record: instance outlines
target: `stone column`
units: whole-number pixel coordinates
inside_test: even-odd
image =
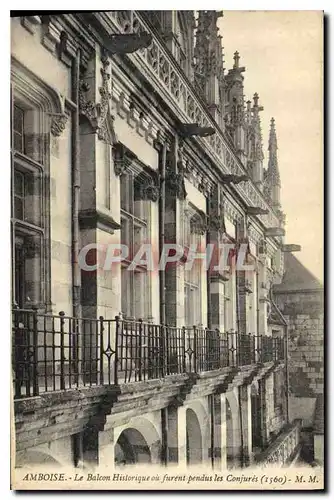
[[[115,465],[115,450],[114,435],[114,431],[111,427],[109,430],[103,431],[99,433],[99,466],[104,467],[113,468]]]
[[[227,468],[227,447],[226,424],[226,398],[225,394],[221,394],[220,396],[221,412],[220,410],[221,418],[220,432],[221,448],[221,455],[220,466],[223,471]]]
[[[261,440],[262,448],[266,448],[268,440],[267,431],[267,421],[266,400],[266,383],[265,379],[260,379],[258,383],[259,385],[260,404],[261,418]]]
[[[214,463],[214,470],[221,470],[221,461],[222,449],[221,451],[222,444],[221,427],[222,423],[221,404],[221,397],[218,393],[212,396],[214,399],[214,447],[213,451]]]
[[[83,431],[82,440],[82,445],[83,461],[87,468],[94,468],[99,465],[99,431],[92,427],[90,427]]]
[[[186,406],[180,406],[177,410],[177,431],[178,453],[178,465],[182,467],[186,467],[187,463],[187,446],[186,429],[187,431],[186,422]]]
[[[177,464],[179,455],[178,450],[178,408],[174,407],[168,407],[167,412],[167,460],[168,464]]]
[[[251,386],[249,385],[239,387],[240,393],[241,414],[242,422],[243,451],[243,465],[246,466],[250,465],[252,461],[252,424],[251,401]]]

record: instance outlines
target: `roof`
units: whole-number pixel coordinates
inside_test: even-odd
[[[268,319],[268,323],[271,324],[283,326],[286,326],[287,324],[285,319],[281,312],[277,306],[274,300],[271,300],[271,309],[270,314]]]
[[[314,423],[313,425],[314,429],[314,433],[319,434],[324,434],[324,396],[322,395],[318,395],[316,401],[316,403],[314,415]]]
[[[304,290],[323,290],[323,285],[291,252],[286,252],[284,255],[284,273],[282,281],[280,284],[274,285],[274,293],[280,292]]]

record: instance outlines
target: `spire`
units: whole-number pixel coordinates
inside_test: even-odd
[[[265,194],[268,200],[272,204],[273,208],[280,209],[280,186],[281,188],[280,176],[278,167],[277,150],[278,148],[277,143],[277,139],[275,125],[275,121],[273,117],[270,122],[269,142],[268,147],[268,168],[265,174]]]
[[[253,96],[253,103],[249,99],[247,102],[246,113],[247,135],[247,141],[248,145],[247,150],[247,166],[251,174],[253,180],[259,188],[262,191],[263,175],[263,158],[264,158],[262,146],[262,135],[260,113],[264,108],[259,103],[259,96],[257,92]]]
[[[268,176],[271,178],[273,185],[276,185],[280,187],[280,176],[278,168],[277,151],[278,147],[277,146],[277,139],[275,125],[275,119],[271,118],[270,126],[269,141],[268,149],[269,153],[268,168]]]

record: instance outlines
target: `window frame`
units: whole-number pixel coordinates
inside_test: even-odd
[[[120,210],[121,232],[121,244],[128,244],[129,251],[128,258],[122,260],[121,267],[121,295],[122,297],[121,310],[123,318],[129,320],[136,320],[145,318],[149,316],[149,308],[143,293],[137,293],[138,285],[142,288],[147,288],[150,284],[146,266],[139,265],[133,270],[129,271],[129,278],[124,290],[124,281],[123,272],[131,265],[131,260],[137,253],[135,232],[136,228],[143,229],[145,234],[141,242],[150,240],[150,233],[149,200],[139,199],[136,200],[136,182],[140,181],[140,177],[145,171],[135,164],[120,176]],[[128,178],[127,186],[125,186],[127,206],[122,208],[122,182]],[[130,237],[130,241],[125,242],[122,232],[124,225],[125,220],[129,226],[127,233]],[[136,212],[136,203],[140,203],[141,218]],[[140,311],[136,311],[138,295],[141,299],[140,304]],[[138,279],[139,277],[143,279],[143,282],[138,284]],[[124,305],[125,301],[128,308],[126,311]]]
[[[50,273],[50,234],[49,207],[50,201],[48,197],[49,189],[48,185],[50,156],[50,129],[46,121],[51,119],[47,116],[45,107],[41,101],[41,94],[38,95],[39,99],[35,98],[36,89],[27,76],[24,82],[25,86],[23,91],[21,82],[22,76],[19,72],[14,71],[12,75],[11,90],[11,122],[10,126],[11,134],[11,224],[12,256],[12,301],[15,306],[26,308],[36,307],[43,312],[49,312],[51,308],[51,285],[49,277]],[[27,297],[20,296],[20,304],[15,303],[20,294],[16,289],[18,279],[16,274],[19,268],[24,268],[27,264],[20,263],[17,267],[16,262],[17,255],[16,247],[21,239],[23,247],[25,247],[24,240],[29,241],[32,237],[37,243],[37,251],[34,256],[36,268],[35,272],[39,279],[33,280],[35,293],[32,301]],[[31,182],[32,196],[36,196],[35,200],[32,199],[33,206],[31,212],[33,214],[37,213],[37,220],[27,220],[23,213],[21,219],[15,211],[15,200],[18,196],[15,190],[15,177],[17,173]],[[31,124],[27,123],[24,114],[22,118],[22,147],[18,151],[14,132],[15,120],[14,116],[15,108],[19,109],[24,113],[32,112],[30,119]],[[28,153],[25,138],[26,133],[31,133],[32,142],[30,154]],[[27,192],[23,192],[21,198],[24,206],[24,202],[27,198]],[[24,281],[28,284],[27,272],[24,272]],[[37,212],[35,210],[35,201],[39,204]],[[23,254],[29,253],[29,250],[22,250]],[[22,207],[24,212],[26,207]]]
[[[195,259],[192,266],[191,270],[186,270],[184,265],[184,318],[186,326],[198,326],[202,325],[203,302],[202,297],[202,288],[203,284],[202,269],[202,263]],[[199,209],[189,202],[183,206],[184,219],[183,230],[183,243],[186,254],[188,253],[191,245],[201,246],[203,235],[191,231],[191,219],[196,213],[200,218],[201,214]],[[195,291],[196,293],[193,304],[189,303],[190,293]]]

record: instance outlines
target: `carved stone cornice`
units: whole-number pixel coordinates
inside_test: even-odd
[[[119,176],[123,175],[132,164],[136,156],[121,143],[117,143],[113,146],[113,150],[114,170],[116,175]]]
[[[87,99],[85,94],[90,90],[90,86],[82,77],[79,86],[79,106],[80,114],[86,117],[95,132],[96,132],[99,139],[109,142],[109,136],[107,126],[107,119],[109,108],[109,102],[111,98],[111,94],[109,88],[110,74],[108,70],[110,63],[108,58],[103,54],[101,58],[102,66],[101,70],[102,80],[102,86],[98,88],[101,98],[100,103],[95,103]]]

